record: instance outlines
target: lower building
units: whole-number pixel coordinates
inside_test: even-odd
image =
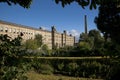
[[[65,30],[63,33],[61,33],[57,32],[54,26],[50,27],[53,29],[50,31],[41,29],[37,29],[29,26],[26,26],[18,24],[13,23],[0,20],[0,34],[6,34],[12,38],[13,39],[19,35],[23,35],[22,37],[24,41],[28,40],[29,39],[34,39],[36,34],[38,34],[42,35],[43,44],[46,44],[47,45],[49,49],[54,49],[55,47],[58,48],[66,46],[74,46],[75,41],[75,37],[71,35],[67,35]]]

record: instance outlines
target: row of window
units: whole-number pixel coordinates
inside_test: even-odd
[[[25,39],[34,39],[31,37],[25,37]]]
[[[33,35],[33,33],[31,32],[23,31],[19,29],[18,31],[18,29],[10,28],[10,29],[6,27],[0,26],[0,32],[7,32],[5,33],[9,32],[18,34],[22,34],[22,35],[26,34]],[[60,35],[56,35],[55,37],[55,41],[59,42],[60,40],[61,42],[61,36]],[[46,33],[44,37],[46,37],[48,40],[45,41],[51,41],[51,35],[49,35],[47,34],[46,36]],[[73,38],[67,38],[68,43],[69,42],[73,41]],[[30,39],[31,39],[31,37],[27,38]],[[64,38],[63,40],[65,40]]]
[[[0,27],[0,32],[6,32],[7,34],[7,32],[19,34],[21,33],[26,34],[33,35],[33,33],[31,32],[21,31],[23,30],[11,29],[12,28],[8,29],[7,27]]]
[[[51,35],[47,35],[42,33],[35,33],[37,34],[35,35],[40,34],[44,37],[47,38],[45,37],[50,38],[51,38]]]

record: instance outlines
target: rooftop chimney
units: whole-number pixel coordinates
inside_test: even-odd
[[[85,14],[84,18],[85,22],[85,34],[87,34],[87,16]]]

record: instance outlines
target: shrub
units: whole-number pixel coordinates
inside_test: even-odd
[[[120,60],[116,59],[118,60],[112,60],[111,62],[111,66],[109,70],[107,75],[106,80],[119,80],[120,78]]]
[[[45,62],[47,61],[44,62],[44,60],[40,60],[35,58],[34,60],[33,58],[32,67],[36,72],[44,74],[52,74],[54,70],[53,70],[52,66],[48,65],[50,64]]]
[[[16,79],[17,80],[27,80],[27,77],[24,75],[25,71],[26,64],[23,64],[27,62],[23,60],[22,54],[24,54],[24,50],[22,50],[21,42],[22,40],[21,36],[18,36],[17,38],[13,39],[10,39],[12,38],[6,35],[0,35],[0,80],[12,80]]]
[[[27,80],[27,77],[22,73],[26,73],[21,69],[17,69],[19,68],[13,66],[11,67],[7,68],[9,67],[4,67],[4,74],[0,79],[1,80],[19,80],[17,79],[22,80]]]
[[[78,71],[79,76],[82,77],[94,78],[98,78],[105,77],[106,76],[106,72],[107,68],[108,65],[102,64],[100,62],[92,61],[93,62],[90,61],[88,62],[81,62],[83,63],[79,66]]]
[[[64,63],[60,63],[59,65],[58,63],[58,70],[60,70],[61,71],[64,67]]]
[[[73,62],[69,63],[66,67],[66,70],[69,74],[70,75],[74,76],[76,72],[78,67],[77,63]]]
[[[53,68],[48,64],[41,64],[40,68],[40,72],[43,74],[52,74],[53,72]]]
[[[33,60],[32,65],[32,66],[36,72],[40,73],[41,70],[40,69],[41,63],[39,61],[35,60]]]

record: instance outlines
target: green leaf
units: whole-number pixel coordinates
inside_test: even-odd
[[[94,9],[96,9],[96,4],[93,4]]]
[[[56,4],[58,4],[60,2],[57,0],[55,0]]]
[[[92,10],[92,3],[90,6],[90,10]]]

